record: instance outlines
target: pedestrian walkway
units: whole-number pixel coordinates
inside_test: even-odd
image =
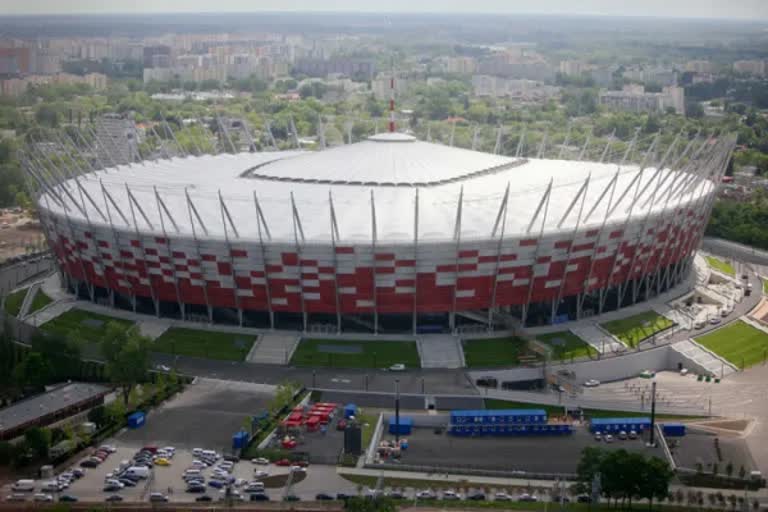
[[[703,347],[691,339],[680,341],[671,345],[671,349],[678,353],[686,359],[690,361],[691,365],[687,365],[690,369],[703,370],[710,374],[712,377],[722,378],[738,371],[738,369],[729,362]],[[691,368],[691,366],[697,367],[699,368]]]
[[[602,329],[594,323],[590,323],[571,328],[571,332],[585,341],[597,351],[602,354],[607,354],[618,353],[626,351],[626,346],[619,341],[613,336]]]
[[[39,282],[34,283],[28,288],[18,314],[17,317],[23,320],[28,314],[31,306],[37,293],[40,288],[41,283]]]
[[[417,338],[417,346],[421,361],[422,368],[461,368],[463,365],[463,354],[459,339],[452,335],[431,335]]]
[[[246,358],[246,362],[268,364],[281,365],[288,364],[302,337],[296,333],[284,332],[260,334]]]

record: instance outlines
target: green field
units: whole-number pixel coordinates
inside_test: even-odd
[[[552,348],[552,358],[556,360],[568,360],[583,357],[588,357],[592,358],[597,356],[597,351],[576,335],[569,331],[560,331],[536,336],[536,339]],[[561,339],[561,343],[556,342]]]
[[[317,366],[343,368],[386,368],[394,364],[400,363],[405,364],[406,368],[417,368],[421,366],[417,348],[415,341],[387,341],[383,340],[369,341],[310,339],[302,339],[291,359],[291,364],[298,366]],[[339,351],[328,351],[327,347],[335,347]]]
[[[634,347],[639,343],[653,335],[675,325],[673,321],[652,311],[647,311],[627,318],[616,320],[601,324],[601,327],[617,337],[621,342],[630,347]]]
[[[513,336],[511,337],[463,340],[462,344],[467,367],[504,367],[521,365],[520,356],[525,355],[533,355],[528,352],[526,340]]]
[[[762,281],[763,283],[763,290],[764,294],[768,294],[768,279]]]
[[[36,294],[31,303],[27,314],[31,314],[41,309],[54,301],[44,293],[42,289],[38,289]]]
[[[180,328],[169,328],[153,342],[151,349],[156,352],[170,353],[170,354],[223,360],[243,361],[253,345],[256,335]]]
[[[495,399],[485,399],[485,409],[544,409],[548,415],[564,415],[564,406],[518,402]],[[592,418],[642,417],[650,416],[650,412],[615,411],[613,410],[591,409],[583,409],[585,416]],[[668,415],[656,414],[657,418],[662,419],[689,419],[702,418],[700,416]]]
[[[57,334],[65,337],[76,331],[87,342],[96,342],[100,341],[104,334],[108,323],[115,323],[127,330],[133,326],[134,322],[104,315],[102,315],[74,308],[64,313],[46,323],[41,326],[42,330],[53,334]],[[95,321],[90,326],[88,321]],[[97,322],[102,322],[98,325],[97,326]]]
[[[741,321],[737,321],[727,326],[695,339],[698,343],[727,360],[739,368],[746,368],[764,361],[768,351],[768,334]]]
[[[18,290],[10,294],[5,298],[5,302],[4,307],[6,313],[14,317],[18,315],[21,309],[22,304],[28,291],[28,287],[24,289]]]
[[[735,269],[731,264],[727,262],[711,256],[706,256],[705,258],[710,267],[723,273],[731,276],[735,276]]]

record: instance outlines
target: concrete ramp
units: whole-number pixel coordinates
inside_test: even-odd
[[[261,334],[246,358],[246,362],[256,363],[282,365],[287,364],[290,360],[299,343],[301,338],[299,334],[274,332],[274,333]]]
[[[718,378],[727,376],[733,373],[737,372],[737,368],[729,362],[713,353],[692,340],[688,339],[674,343],[669,347],[675,352],[682,356],[684,366],[699,372],[707,373]],[[688,364],[684,364],[687,359]]]
[[[36,282],[29,287],[26,294],[19,311],[18,316],[19,319],[23,319],[27,317],[35,297],[37,293],[41,286],[41,282]]]
[[[619,341],[613,336],[600,328],[594,324],[585,324],[580,326],[572,328],[571,331],[586,342],[601,354],[607,354],[623,352],[627,350],[626,346]]]
[[[464,364],[463,352],[460,343],[460,339],[451,335],[430,335],[421,337],[417,341],[417,346],[421,361],[422,368],[461,368]]]

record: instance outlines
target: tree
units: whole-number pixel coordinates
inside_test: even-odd
[[[149,339],[140,335],[136,329],[125,330],[120,324],[110,322],[105,330],[105,334],[101,342],[102,353],[106,360],[106,372],[112,382],[121,386],[125,405],[128,405],[131,392],[137,384],[145,381],[149,365]]]
[[[89,422],[91,422],[95,424],[99,427],[103,426],[108,420],[106,409],[102,404],[90,410],[87,416]]]
[[[48,362],[40,353],[34,352],[29,352],[15,368],[13,372],[14,380],[21,387],[30,387],[40,390],[52,379],[53,371]]]
[[[273,398],[269,405],[269,410],[272,415],[276,415],[284,408],[292,403],[294,396],[299,387],[294,383],[290,382],[286,382],[279,385],[276,390]]]
[[[24,434],[24,438],[30,450],[34,453],[36,457],[43,458],[47,457],[51,441],[51,431],[47,429],[35,427],[31,427],[26,430]]]
[[[54,128],[58,126],[58,113],[55,108],[47,104],[42,104],[37,110],[35,114],[35,119],[38,124],[45,126],[53,127]]]
[[[601,465],[605,457],[605,453],[602,449],[595,447],[587,447],[582,450],[581,457],[577,469],[577,480],[576,487],[579,493],[590,493],[593,479],[596,473],[600,471]]]

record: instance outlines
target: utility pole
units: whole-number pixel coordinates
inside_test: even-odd
[[[655,446],[655,419],[656,397],[656,384],[655,380],[652,384],[651,393],[651,416],[650,435],[649,446]]]
[[[399,430],[400,408],[399,383],[399,379],[395,379],[395,437],[396,445],[400,446],[399,445]]]

